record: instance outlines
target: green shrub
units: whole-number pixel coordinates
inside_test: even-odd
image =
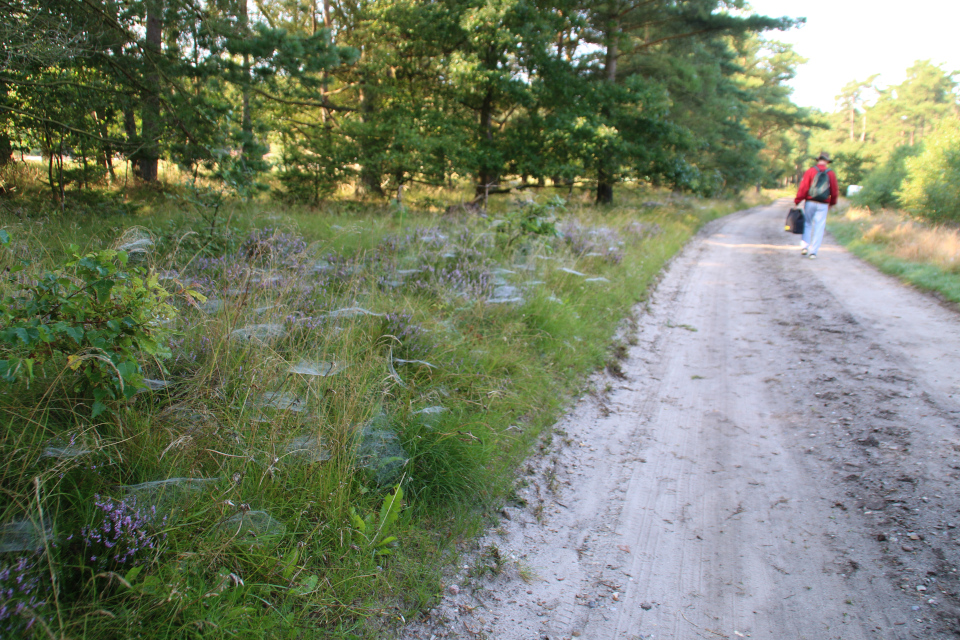
[[[960,120],[955,118],[944,121],[927,143],[923,152],[917,156],[906,161],[907,176],[900,190],[897,194],[903,206],[908,210],[934,221],[960,221]]]
[[[915,156],[923,149],[920,145],[897,147],[886,162],[868,174],[863,184],[863,190],[853,199],[856,205],[866,207],[874,211],[886,208],[895,208],[901,205],[897,193],[907,174],[906,161]]]
[[[12,269],[0,317],[0,377],[9,383],[32,383],[38,369],[51,362],[60,362],[79,375],[74,391],[93,399],[92,416],[96,417],[115,401],[133,396],[144,384],[139,359],[143,354],[163,359],[171,355],[166,341],[170,332],[167,327],[176,316],[176,310],[166,301],[170,294],[158,284],[156,276],[138,267],[128,267],[128,255],[124,251],[106,250],[80,255],[76,245],[68,249],[72,257],[58,268],[44,273],[34,281],[25,275],[26,262]],[[0,242],[7,246],[11,240],[5,231],[0,231]]]
[[[500,233],[509,236],[511,242],[517,238],[524,235],[556,237],[560,235],[556,225],[557,215],[565,210],[566,202],[562,197],[555,195],[542,204],[532,200],[521,204],[519,208],[509,213],[505,219],[496,223],[495,229]]]
[[[834,161],[831,167],[837,176],[841,193],[844,192],[849,185],[862,185],[865,179],[866,173],[864,165],[871,163],[871,158],[864,155],[861,149],[852,149],[848,151],[837,151]]]

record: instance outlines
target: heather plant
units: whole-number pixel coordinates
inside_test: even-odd
[[[166,525],[167,516],[158,516],[156,506],[143,507],[137,506],[137,495],[131,495],[118,499],[98,495],[94,495],[94,505],[98,511],[95,522],[82,528],[81,533],[86,559],[92,566],[102,570],[115,567],[134,566],[144,561],[144,556],[155,552],[158,546],[167,536],[161,529]]]
[[[622,261],[624,240],[619,231],[606,227],[588,227],[575,220],[570,220],[562,225],[560,232],[562,237],[571,251],[576,255],[582,257],[600,257],[606,261],[616,264]]]
[[[393,352],[394,356],[401,358],[415,359],[427,357],[432,350],[428,332],[419,324],[415,322],[411,314],[404,312],[388,312],[384,318],[383,335],[393,338],[397,347]]]
[[[272,264],[284,264],[290,266],[296,266],[298,257],[305,252],[308,246],[302,237],[294,233],[270,227],[252,230],[241,246],[241,251],[249,262],[256,262]]]
[[[53,589],[43,552],[37,552],[32,554],[0,557],[0,636],[10,638],[26,636],[50,624],[50,608],[53,598]]]

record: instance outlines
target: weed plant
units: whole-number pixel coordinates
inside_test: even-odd
[[[874,213],[862,208],[851,208],[842,216],[830,222],[830,228],[835,237],[857,255],[875,265],[884,272],[896,276],[909,283],[926,290],[935,292],[952,302],[960,303],[960,231],[954,225],[932,225],[894,210],[884,210]]]
[[[437,193],[423,195],[424,207],[408,209],[337,202],[321,213],[262,202],[218,204],[228,223],[211,226],[208,218],[173,200],[144,198],[135,212],[60,215],[38,208],[26,216],[7,209],[2,226],[12,239],[3,260],[31,259],[21,278],[34,279],[68,259],[67,243],[88,251],[122,248],[135,234],[147,248],[137,258],[172,295],[166,302],[177,308],[167,358],[140,358],[140,368],[150,387],[92,418],[87,398],[68,393],[76,372],[67,366],[40,371],[31,382],[2,387],[0,447],[0,636],[50,638],[222,638],[377,637],[427,605],[439,590],[439,568],[458,537],[471,534],[510,493],[514,469],[592,371],[610,364],[610,342],[618,324],[644,295],[659,270],[703,222],[737,206],[673,198],[667,206],[639,207],[649,193],[625,192],[623,206],[597,209],[574,200],[541,206],[506,201],[493,204],[486,214],[437,215]],[[180,295],[191,288],[206,297]]]

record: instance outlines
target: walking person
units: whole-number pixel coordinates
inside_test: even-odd
[[[826,152],[821,152],[815,165],[805,172],[798,188],[795,204],[799,205],[801,201],[805,201],[804,210],[804,226],[801,244],[801,255],[815,259],[822,242],[829,207],[838,204],[839,190],[836,175],[828,166],[832,161]]]

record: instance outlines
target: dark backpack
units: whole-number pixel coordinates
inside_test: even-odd
[[[829,202],[831,194],[830,180],[829,176],[830,170],[826,169],[822,170],[818,168],[817,174],[811,182],[811,185],[808,191],[808,199],[823,203]]]

